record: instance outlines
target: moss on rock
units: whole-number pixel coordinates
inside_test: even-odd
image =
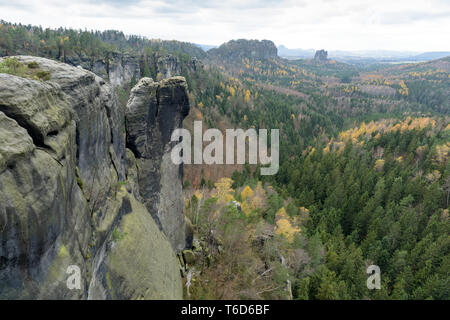
[[[107,298],[116,299],[182,299],[182,285],[178,262],[170,244],[164,234],[160,231],[145,207],[135,199],[131,194],[126,197],[130,203],[132,212],[124,215],[117,227],[116,232],[121,234],[120,240],[111,233],[110,240],[103,264],[96,276],[98,280],[93,286],[107,286],[102,290],[94,290],[98,292],[107,292]],[[97,296],[90,296],[94,299],[101,298]]]

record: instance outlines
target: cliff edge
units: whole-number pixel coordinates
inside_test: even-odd
[[[112,86],[91,72],[47,59],[27,56],[17,56],[21,68],[39,68],[49,76],[44,80],[20,75],[0,73],[0,299],[182,299],[182,286],[178,261],[175,252],[184,248],[184,218],[183,207],[178,205],[170,207],[167,203],[181,203],[182,168],[165,162],[170,145],[167,140],[189,111],[185,79],[180,77],[170,78],[161,82],[141,81],[133,91],[127,110],[121,109]],[[146,151],[138,154],[131,143],[143,124],[145,128]],[[145,123],[133,120],[133,109],[147,114],[153,112],[155,107],[159,115]],[[72,288],[67,282],[74,268],[80,271],[80,288]],[[142,82],[151,82],[152,86],[142,87]],[[136,99],[137,91],[146,99]],[[149,101],[158,101],[156,106]]]

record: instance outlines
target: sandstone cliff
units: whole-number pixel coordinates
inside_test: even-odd
[[[19,56],[21,63],[37,62],[40,68],[51,73],[49,81],[33,80],[7,74],[0,74],[0,298],[95,299],[109,299],[158,298],[165,299],[182,298],[182,287],[176,251],[184,248],[184,217],[181,197],[182,167],[170,165],[166,160],[171,146],[167,139],[189,111],[185,80],[179,77],[160,82],[144,79],[135,88],[126,111],[121,109],[111,85],[91,72],[43,58]],[[73,265],[81,269],[81,290],[69,289],[66,284],[67,267]],[[144,142],[145,150],[141,151],[132,143],[137,139]],[[134,110],[154,117],[136,119]],[[126,140],[131,149],[126,149]]]
[[[181,75],[182,73],[182,64],[176,55],[168,54],[164,54],[156,52],[150,55],[146,55],[110,53],[107,57],[94,59],[85,55],[73,55],[64,57],[65,62],[73,66],[79,66],[96,74],[104,79],[108,80],[113,86],[122,86],[131,82],[139,80],[142,76],[149,75],[159,80]],[[184,67],[194,71],[199,65],[199,60],[192,58]]]
[[[139,190],[139,194],[147,208],[158,224],[168,237],[175,250],[182,250],[185,246],[185,237],[184,232],[180,232],[184,227],[184,217],[183,210],[184,204],[182,192],[182,166],[173,164],[171,160],[171,150],[177,142],[170,142],[171,134],[176,128],[181,128],[183,120],[189,111],[189,101],[186,92],[186,84],[183,77],[176,77],[156,83],[150,78],[142,78],[131,93],[126,112],[127,138],[127,145],[132,151],[136,158],[136,162]]]

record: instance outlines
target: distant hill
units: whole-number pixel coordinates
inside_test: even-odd
[[[338,61],[356,64],[390,63],[411,62],[420,62],[433,60],[442,58],[450,55],[450,52],[446,51],[426,52],[425,53],[405,51],[379,50],[363,50],[355,51],[333,50],[329,50],[328,55],[330,58]],[[292,49],[288,48],[281,44],[278,48],[278,56],[289,59],[310,59],[314,58],[315,49]]]
[[[367,64],[385,62],[399,62],[426,61],[443,58],[443,57],[450,56],[450,51],[441,51],[420,53],[404,51],[374,50],[358,51],[330,50],[329,53],[330,57],[340,61],[358,64]],[[289,59],[313,59],[316,51],[315,49],[300,49],[302,48],[290,49],[283,45],[277,46],[278,52],[278,56]],[[212,49],[220,47],[216,45],[199,44],[194,44],[206,52]]]
[[[373,57],[363,55],[359,56],[355,55],[340,55],[340,51],[339,53],[331,51],[330,55],[339,61],[355,64],[362,64],[385,63],[391,63],[396,64],[400,63],[423,62],[440,59],[445,57],[450,56],[450,52],[428,52],[419,54],[407,55],[401,53],[393,54],[393,52],[391,56],[378,56],[374,55]]]
[[[209,56],[214,59],[222,59],[230,61],[233,60],[240,60],[244,58],[255,59],[274,59],[278,57],[277,52],[277,48],[273,42],[269,40],[252,40],[240,39],[238,40],[232,40],[221,45],[220,47],[211,49],[207,52]]]
[[[278,55],[281,57],[287,57],[306,58],[313,58],[315,53],[315,49],[290,49],[284,46],[285,45],[282,45],[278,46]]]
[[[439,59],[449,56],[450,56],[450,52],[446,51],[441,51],[443,52],[426,52],[412,57],[410,58],[419,61],[426,61],[430,60]]]
[[[93,32],[73,29],[44,29],[39,26],[24,25],[11,23],[0,20],[0,56],[13,55],[38,55],[59,60],[65,62],[68,57],[75,56],[81,56],[85,57],[89,60],[104,59],[109,55],[115,54],[139,56],[146,51],[163,51],[170,53],[184,54],[198,59],[202,59],[206,57],[206,53],[196,45],[191,43],[173,40],[149,39],[145,37],[134,35],[125,35],[123,32],[115,30],[97,31]]]
[[[214,45],[197,44],[196,44],[194,44],[206,52],[207,51],[214,48],[218,48],[218,46]]]

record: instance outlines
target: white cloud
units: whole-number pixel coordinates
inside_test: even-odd
[[[172,39],[207,44],[220,44],[231,39],[241,38],[273,40],[277,44],[283,44],[291,48],[324,48],[332,50],[366,50],[371,49],[421,51],[450,51],[450,2],[443,0],[422,1],[418,0],[350,0],[346,1],[334,0],[278,0],[252,0],[248,1],[238,0],[225,1],[211,0],[176,0],[172,1],[136,0],[129,1],[109,0],[102,0],[94,4],[87,0],[73,0],[69,2],[28,0],[5,1],[0,0],[0,18],[12,22],[18,22],[46,27],[67,27],[98,30],[115,29],[121,30],[128,34],[137,34],[153,38]]]

